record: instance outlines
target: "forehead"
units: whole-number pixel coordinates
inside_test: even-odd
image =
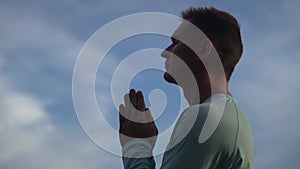
[[[185,41],[198,42],[202,40],[206,37],[202,31],[194,25],[193,24],[189,22],[184,20],[178,27],[171,36],[179,40],[184,42]]]
[[[174,32],[172,36],[175,37],[179,36],[185,33],[185,31],[188,27],[188,25],[184,22],[182,22]]]

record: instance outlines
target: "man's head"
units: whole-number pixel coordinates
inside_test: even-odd
[[[184,29],[182,25],[175,31],[174,36],[176,38],[172,38],[173,43],[162,53],[162,56],[166,58],[167,72],[164,77],[167,81],[171,82],[176,83],[175,79],[168,73],[168,69],[177,69],[172,65],[170,52],[177,56],[185,62],[190,68],[194,74],[196,76],[200,74],[207,73],[203,64],[199,57],[202,59],[200,55],[204,55],[209,57],[211,51],[211,47],[213,44],[213,47],[219,56],[223,66],[225,73],[227,82],[229,80],[232,73],[242,54],[243,50],[243,46],[242,44],[239,25],[236,19],[231,15],[225,12],[218,10],[214,8],[190,8],[182,12],[182,18],[192,23],[204,33],[208,39],[194,41],[193,49],[196,48],[197,52],[191,50],[188,46],[190,46],[176,40],[177,32],[190,31]],[[193,38],[192,36],[187,38]]]

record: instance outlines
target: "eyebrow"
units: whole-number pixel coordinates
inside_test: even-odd
[[[177,40],[173,37],[171,37],[172,42],[176,41]]]
[[[180,41],[175,37],[173,36],[175,35],[172,35],[171,40],[173,43],[177,41]]]

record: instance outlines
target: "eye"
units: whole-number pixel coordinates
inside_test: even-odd
[[[175,44],[179,42],[178,40],[172,37],[171,36],[172,43]]]

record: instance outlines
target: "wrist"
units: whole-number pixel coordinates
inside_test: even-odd
[[[134,158],[144,158],[153,156],[153,155],[152,151],[154,147],[147,139],[143,138],[134,138],[130,140],[122,147],[122,151],[123,157]]]

